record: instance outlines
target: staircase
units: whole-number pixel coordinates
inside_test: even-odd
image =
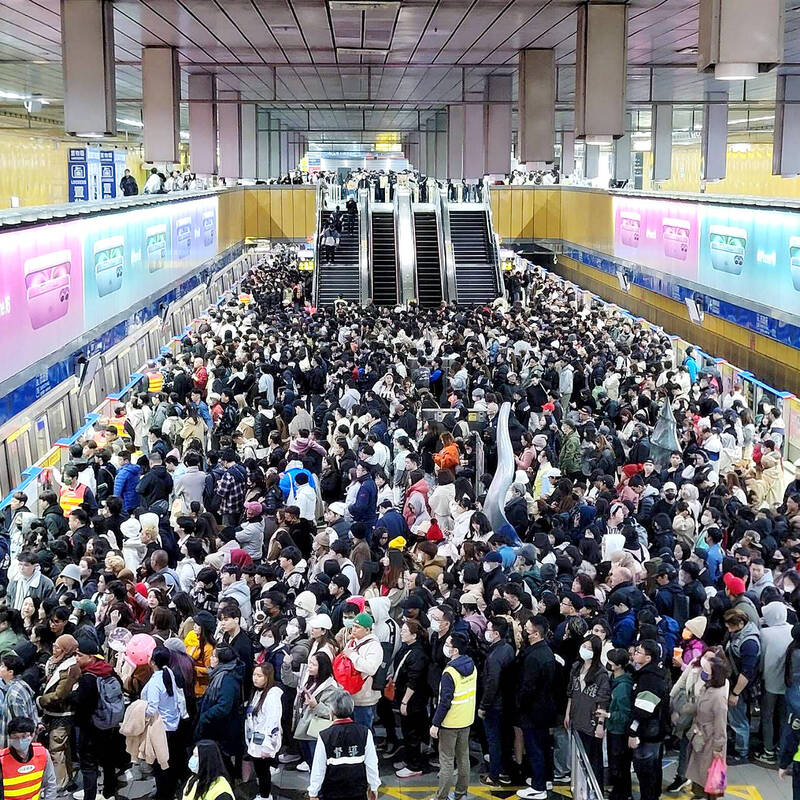
[[[421,307],[437,307],[443,298],[439,252],[438,228],[435,212],[414,212],[414,219],[418,300]]]
[[[450,230],[456,269],[456,284],[458,303],[465,305],[473,305],[491,302],[498,296],[497,271],[494,253],[490,237],[490,229],[486,212],[481,210],[454,210],[451,205],[449,212]]]
[[[373,212],[371,216],[372,223],[372,299],[374,304],[380,306],[394,306],[398,303],[397,282],[397,263],[394,218],[394,213],[378,212]]]
[[[319,245],[318,284],[318,305],[323,306],[331,306],[340,295],[347,301],[356,303],[360,302],[359,281],[359,218],[356,214],[352,233],[348,233],[348,223],[347,214],[343,218],[342,231],[333,264],[322,264],[322,249]],[[322,211],[320,232],[325,229],[332,212]]]

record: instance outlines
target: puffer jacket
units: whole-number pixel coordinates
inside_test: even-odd
[[[383,660],[383,648],[375,634],[371,633],[359,640],[350,640],[343,651],[349,657],[354,667],[364,677],[364,683],[361,689],[353,697],[354,705],[359,706],[371,706],[376,704],[382,695],[381,691],[372,689],[372,678],[378,670]]]

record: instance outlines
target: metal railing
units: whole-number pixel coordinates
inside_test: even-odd
[[[571,734],[571,794],[572,800],[603,800],[604,796],[601,785],[594,773],[583,745],[578,735]]]

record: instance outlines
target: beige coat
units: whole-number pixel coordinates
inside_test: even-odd
[[[139,760],[152,765],[157,760],[161,769],[166,769],[169,765],[169,754],[165,727],[162,719],[159,714],[148,719],[145,714],[147,707],[146,700],[137,700],[130,705],[126,711],[123,721],[120,727],[120,732],[126,739],[126,750],[134,761]]]
[[[690,735],[690,745],[687,778],[704,787],[707,774],[713,759],[713,752],[721,752],[723,761],[726,757],[727,737],[726,729],[729,687],[727,682],[722,688],[712,688],[705,686],[700,689],[697,696],[697,709]]]

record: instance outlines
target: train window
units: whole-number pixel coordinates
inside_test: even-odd
[[[21,436],[14,440],[5,444],[9,473],[9,478],[12,486],[18,485],[21,480],[21,471],[27,467],[28,463],[24,456],[24,449],[21,445],[24,438]]]
[[[103,372],[105,381],[106,391],[107,394],[117,391],[121,386],[117,372],[118,361],[115,359],[109,363],[104,365]]]
[[[50,447],[52,440],[50,437],[47,415],[35,420],[33,424],[36,449],[35,456],[35,460],[40,459],[47,451]]]
[[[67,434],[67,421],[65,413],[65,401],[61,400],[47,410],[46,414],[51,443],[53,443]]]

